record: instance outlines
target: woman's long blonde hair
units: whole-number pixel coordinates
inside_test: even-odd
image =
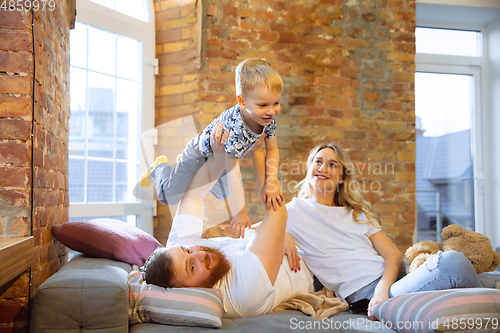
[[[375,213],[370,205],[364,200],[363,196],[359,191],[356,183],[354,180],[354,167],[349,158],[345,150],[339,145],[335,143],[322,143],[313,148],[309,153],[306,164],[308,172],[313,164],[314,157],[322,150],[328,148],[334,151],[342,167],[342,175],[343,183],[338,185],[335,192],[333,201],[335,205],[345,207],[352,211],[354,220],[359,223],[366,223],[375,221],[381,223],[380,217]],[[307,173],[305,178],[300,182],[298,183],[296,188],[300,188],[299,194],[299,198],[312,198],[312,186],[307,177]],[[366,222],[359,220],[359,213],[364,213],[367,218]]]

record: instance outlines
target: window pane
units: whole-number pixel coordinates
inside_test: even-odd
[[[68,165],[69,172],[68,177],[68,181],[71,186],[69,186],[69,198],[70,202],[84,202],[84,176],[85,172],[84,168],[85,160],[78,160],[69,158]]]
[[[89,41],[88,68],[91,70],[106,74],[115,75],[116,71],[116,38],[115,34],[89,26]]]
[[[71,53],[70,62],[72,66],[76,66],[86,68],[87,64],[87,26],[76,21],[75,29],[71,31],[70,37]]]
[[[139,79],[140,67],[139,56],[140,58],[140,42],[134,39],[121,36],[118,36],[117,41],[117,49],[120,56],[117,60],[117,76],[137,81]]]
[[[84,156],[85,150],[85,137],[86,119],[85,115],[86,109],[86,92],[87,83],[86,70],[72,67],[70,69],[70,88],[71,100],[70,105],[71,109],[71,113],[69,121],[69,155]]]
[[[137,160],[138,158],[138,149],[140,121],[139,116],[139,92],[142,86],[140,84],[126,80],[121,79],[117,79],[117,107],[116,130],[117,136],[116,141],[116,158],[120,159]]]
[[[88,171],[87,202],[112,202],[113,196],[113,162],[93,161],[89,160],[88,163]]]
[[[114,144],[114,110],[115,78],[110,76],[89,72],[88,76],[89,78],[88,88],[89,94],[89,130],[87,131],[88,139],[88,156],[113,158]]]
[[[418,235],[419,240],[434,238],[439,240],[441,228],[450,224],[458,224],[470,230],[475,230],[473,197],[470,130],[472,113],[471,100],[473,86],[471,77],[467,75],[459,75],[424,73],[416,73],[415,82],[416,111],[417,121],[416,128],[417,132],[416,143],[416,171]]]
[[[116,173],[115,202],[133,202],[138,200],[133,195],[132,189],[133,189],[132,185],[137,177],[137,164],[133,163],[124,163],[116,162]]]
[[[69,222],[76,222],[87,221],[97,219],[112,219],[119,220],[125,222],[134,226],[138,226],[139,216],[133,215],[124,215],[120,216],[111,216],[91,217],[73,217],[69,218]]]
[[[138,202],[131,192],[138,181],[138,167],[140,159],[141,107],[142,75],[141,67],[142,59],[142,42],[113,33],[93,28],[83,23],[78,24],[89,28],[89,43],[92,44],[88,49],[89,69],[71,66],[71,109],[69,143],[70,156],[80,156],[85,159],[69,164],[70,173],[80,173],[81,179],[71,178],[69,184],[71,193],[70,202]],[[109,49],[99,49],[98,44],[104,41],[108,44],[118,45],[120,52],[113,54],[114,60],[107,60]],[[110,74],[109,66],[116,68],[115,64],[119,65],[121,78]],[[75,44],[88,42],[81,34],[72,40]],[[101,59],[107,66],[99,68]],[[80,48],[71,48],[72,56],[74,51]],[[82,171],[86,164],[87,174]]]
[[[476,31],[453,30],[443,29],[423,28],[417,27],[415,32],[416,40],[416,53],[439,54],[445,55],[468,56],[476,57],[481,56],[480,47],[480,33]]]
[[[148,18],[146,14],[147,4],[145,0],[119,0],[115,2],[115,9],[120,12],[127,15],[142,21],[148,22]]]
[[[470,129],[470,77],[467,75],[459,75],[426,73],[416,73],[415,78],[416,108],[416,115],[420,118],[424,131],[423,136],[438,136]]]
[[[103,6],[107,7],[111,9],[114,9],[114,0],[91,0],[91,1],[99,4]]]
[[[148,5],[146,0],[91,0],[91,1],[112,9],[142,21],[149,22],[148,15]]]

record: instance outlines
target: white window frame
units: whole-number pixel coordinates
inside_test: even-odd
[[[416,68],[416,72],[471,75],[473,79],[474,85],[472,103],[473,101],[473,117],[471,117],[471,162],[472,176],[474,187],[474,207],[475,231],[484,234],[486,228],[485,217],[484,174],[484,163],[483,159],[484,141],[483,135],[485,126],[483,119],[483,97],[482,88],[484,86],[481,72],[486,67],[484,56],[476,57],[427,54],[417,53],[415,57]],[[451,29],[480,31],[483,39],[482,45],[485,45],[484,34],[479,28],[461,27],[446,25],[434,26],[419,24],[418,27],[440,28]],[[415,226],[415,238],[417,233],[417,226]],[[484,55],[484,46],[481,52]]]
[[[154,93],[155,89],[154,76],[157,72],[158,65],[155,56],[155,34],[154,5],[153,0],[148,0],[148,23],[87,0],[77,0],[77,15],[76,20],[96,27],[133,38],[142,42],[143,53],[142,57],[143,65],[142,71],[143,75],[142,82],[142,151],[140,170],[145,170],[149,165],[148,161],[153,161],[155,140],[154,121]],[[156,213],[156,200],[153,200],[151,188],[147,194],[139,195],[142,201],[135,203],[69,203],[69,217],[91,217],[133,215],[139,216],[140,223],[139,227],[149,234],[153,234],[153,217]],[[144,199],[147,195],[151,200]]]

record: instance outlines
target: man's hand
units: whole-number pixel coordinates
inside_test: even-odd
[[[284,200],[282,192],[277,179],[272,178],[270,179],[266,179],[266,182],[263,188],[263,195],[262,199],[264,203],[267,203],[268,209],[271,209],[271,204],[275,212],[279,206],[281,207]]]
[[[298,254],[295,244],[290,235],[286,232],[285,233],[284,254],[286,255],[288,260],[289,266],[292,271],[296,272],[301,269],[300,268],[300,260],[301,260]]]
[[[252,226],[250,219],[247,213],[245,208],[240,211],[240,212],[233,216],[229,229],[231,233],[231,237],[235,238],[239,238],[240,236],[244,239],[245,229],[248,226],[249,229],[253,229]]]

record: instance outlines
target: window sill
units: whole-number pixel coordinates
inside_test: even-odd
[[[33,261],[34,243],[34,236],[29,236],[27,237],[14,237],[0,238],[0,272],[3,272],[0,276],[0,286],[2,286],[31,267]]]

